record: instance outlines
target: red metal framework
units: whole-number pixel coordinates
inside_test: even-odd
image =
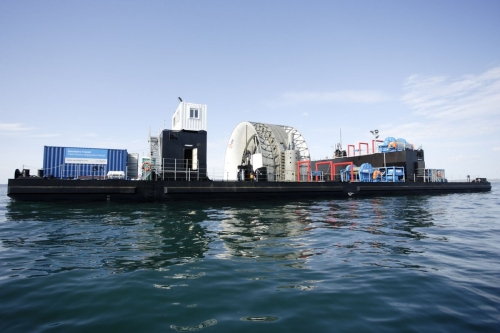
[[[333,167],[333,162],[331,161],[324,161],[320,162],[316,162],[316,166],[315,167],[316,171],[318,171],[318,165],[323,165],[325,164],[330,165],[330,180],[333,181],[334,179]],[[316,183],[318,180],[318,176],[316,176]]]
[[[347,146],[348,150],[348,156],[351,156],[350,153],[350,149],[352,146],[353,154],[352,156],[356,156],[355,155],[355,145],[351,144],[350,144]]]
[[[369,154],[369,144],[366,142],[360,142],[358,143],[359,151],[360,156],[362,151],[361,148],[362,144],[364,146],[366,146],[366,154]]]
[[[376,139],[372,140],[372,153],[375,153],[375,142],[385,142],[382,140],[374,140]]]
[[[346,165],[350,165],[351,183],[354,179],[354,166],[353,162],[344,162],[334,163],[331,161],[324,161],[322,162],[317,162],[316,165],[316,171],[318,171],[318,165],[323,164],[329,164],[330,166],[331,173],[330,174],[330,180],[333,181],[336,173],[336,167],[339,166]],[[307,166],[307,181],[311,181],[312,180],[310,174],[311,176],[310,160],[305,160],[307,161],[301,161],[297,162],[297,181],[300,182],[300,165],[302,164],[306,164]],[[318,181],[318,176],[316,176],[316,181]]]
[[[301,161],[297,162],[297,181],[300,182],[300,165],[303,164],[307,164],[307,181],[310,181],[310,160],[304,160],[306,161]]]
[[[341,162],[337,163],[333,163],[332,168],[333,175],[335,175],[336,171],[336,166],[345,165],[349,165],[351,166],[350,170],[351,176],[351,183],[354,179],[354,166],[353,162]]]

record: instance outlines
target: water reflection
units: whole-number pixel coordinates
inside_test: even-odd
[[[402,255],[423,251],[415,242],[426,238],[425,229],[434,225],[435,212],[431,210],[430,198],[421,196],[339,200],[306,201],[223,205],[219,204],[153,204],[127,205],[111,203],[94,204],[82,203],[29,203],[10,201],[6,204],[5,220],[11,224],[5,224],[0,231],[1,247],[32,253],[31,261],[12,258],[8,265],[11,276],[30,276],[45,275],[73,269],[87,269],[95,271],[96,275],[148,269],[162,270],[171,265],[192,262],[204,257],[211,250],[217,258],[228,259],[235,258],[265,261],[281,261],[284,266],[295,268],[308,268],[307,264],[313,257],[324,256],[348,262],[352,253],[363,253],[364,256],[393,254]],[[377,258],[371,264],[392,266],[405,265],[398,262]]]
[[[217,255],[221,258],[240,257],[266,259],[282,259],[287,260],[308,257],[307,250],[303,249],[304,245],[301,241],[301,236],[308,230],[309,224],[307,212],[302,209],[300,203],[282,203],[280,204],[269,204],[241,205],[226,207],[216,211],[212,210],[208,217],[213,221],[217,221],[216,232],[218,239],[223,241],[224,252]]]
[[[81,269],[99,270],[96,274],[117,273],[142,269],[162,269],[169,265],[190,262],[202,257],[207,250],[212,239],[207,238],[199,222],[207,218],[204,210],[194,210],[188,206],[172,207],[152,204],[136,205],[104,204],[84,204],[26,203],[12,201],[7,205],[6,220],[13,223],[9,229],[1,231],[0,238],[3,247],[37,253],[37,258],[26,267],[26,263],[19,263],[19,268],[12,262],[12,269],[28,270],[27,276],[51,274],[66,270]]]
[[[428,209],[428,197],[409,197],[402,197],[370,198],[369,199],[331,202],[325,202],[324,205],[329,208],[325,215],[326,224],[320,227],[348,230],[354,235],[354,239],[339,242],[337,247],[344,247],[349,251],[362,250],[374,253],[399,254],[408,254],[421,251],[413,241],[423,239],[427,237],[421,228],[427,228],[434,225],[432,213]]]
[[[434,225],[433,213],[429,209],[429,197],[397,197],[348,200],[302,201],[278,204],[259,204],[231,206],[209,211],[207,218],[218,223],[205,226],[209,230],[216,235],[218,240],[223,241],[223,251],[217,254],[219,258],[251,258],[257,260],[276,260],[287,261],[288,266],[307,269],[307,261],[315,256],[345,257],[350,253],[361,252],[365,255],[386,255],[391,254],[406,255],[423,251],[415,242],[426,238],[425,229]],[[400,264],[390,261],[374,263],[378,265],[395,266]],[[406,263],[399,266],[408,267]]]

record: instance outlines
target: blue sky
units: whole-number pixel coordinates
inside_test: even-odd
[[[208,173],[222,176],[225,149],[232,131],[240,121],[254,121],[297,127],[307,140],[313,160],[331,156],[341,128],[343,146],[371,140],[370,130],[379,129],[382,137],[401,137],[425,150],[427,167],[445,168],[449,179],[465,178],[465,174],[499,179],[496,169],[500,162],[500,1],[162,1],[0,1],[0,183],[6,183],[16,168],[29,167],[33,173],[43,165],[43,145],[125,149],[147,155],[149,128],[155,134],[165,121],[168,129],[180,95],[185,101],[208,104]]]

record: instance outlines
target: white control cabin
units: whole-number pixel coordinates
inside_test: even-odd
[[[179,106],[172,117],[172,130],[207,131],[207,104],[196,104],[192,103],[180,102]]]

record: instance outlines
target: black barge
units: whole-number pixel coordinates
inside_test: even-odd
[[[260,200],[275,199],[352,198],[372,196],[426,195],[491,191],[491,184],[485,178],[456,182],[448,182],[444,169],[430,169],[425,166],[424,151],[400,138],[389,137],[384,140],[378,140],[378,133],[371,143],[367,142],[347,146],[347,152],[339,143],[332,159],[311,161],[306,141],[300,132],[293,127],[251,122],[243,122],[236,126],[229,140],[226,150],[224,176],[218,180],[210,179],[207,169],[206,105],[181,102],[172,118],[172,129],[162,129],[157,136],[149,136],[150,155],[141,162],[125,150],[95,148],[45,147],[43,167],[36,176],[30,175],[30,170],[16,170],[14,178],[8,180],[8,196],[19,201],[103,201],[140,202]]]

